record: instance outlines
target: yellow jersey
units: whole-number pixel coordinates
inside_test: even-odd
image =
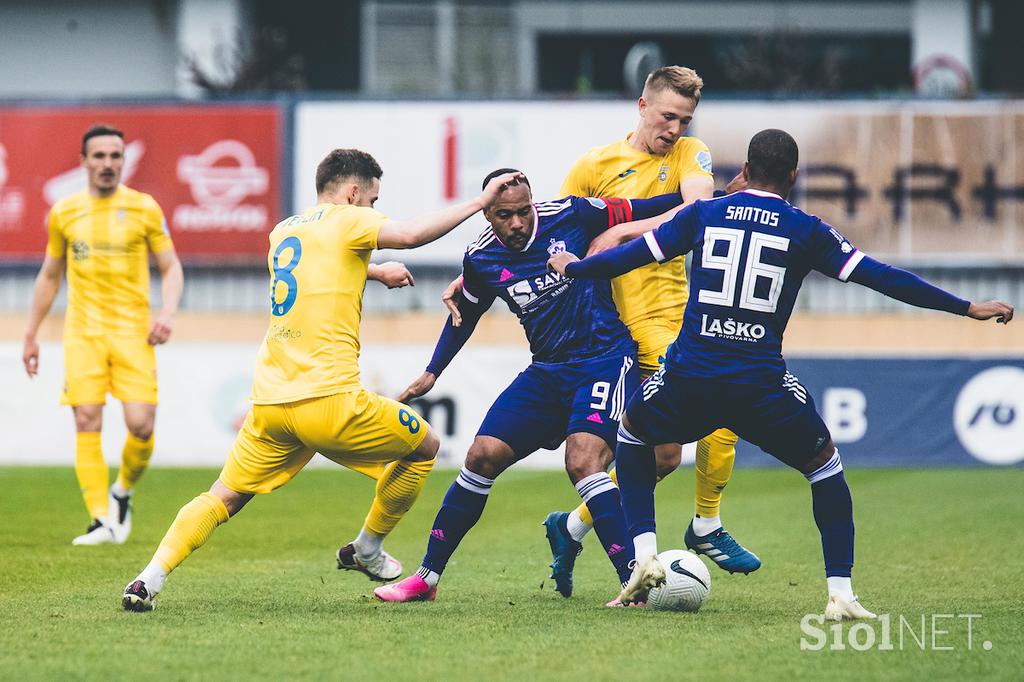
[[[149,252],[158,253],[174,248],[162,211],[152,196],[121,185],[109,197],[95,198],[85,190],[55,203],[49,212],[47,254],[54,258],[66,258],[68,286],[68,302],[65,320],[65,335],[78,336],[123,335],[147,335],[150,327],[150,301]]]
[[[373,209],[348,205],[320,204],[278,224],[271,233],[268,262],[271,278],[270,296],[271,314],[268,331],[258,352],[251,399],[254,404],[279,404],[361,389],[359,374],[359,335],[362,301],[371,251],[376,248],[379,230],[386,217]]]
[[[710,150],[701,140],[691,137],[680,137],[667,155],[648,154],[632,147],[628,137],[608,145],[591,149],[574,163],[561,188],[562,196],[644,198],[679,191],[681,181],[696,176],[713,177]],[[650,319],[665,320],[680,326],[688,295],[684,258],[679,258],[661,264],[653,263],[612,280],[612,293],[621,319],[632,331],[636,325]]]

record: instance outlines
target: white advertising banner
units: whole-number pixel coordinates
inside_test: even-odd
[[[160,403],[157,414],[154,466],[221,466],[239,428],[250,406],[247,401],[257,346],[244,344],[172,343],[158,349]],[[0,393],[0,413],[7,415],[6,436],[0,442],[0,464],[73,464],[74,428],[70,408],[58,405],[63,371],[60,344],[44,344],[41,350],[40,375],[30,381],[21,370],[21,345],[12,343],[0,344],[0,356],[9,389]],[[460,467],[482,419],[494,399],[530,361],[529,350],[522,346],[470,347],[460,353],[438,381],[432,392],[414,405],[442,438],[439,466]],[[429,345],[363,347],[361,366],[364,386],[386,396],[396,396],[422,372],[433,350]],[[126,433],[119,403],[111,398],[106,409],[103,436],[104,451],[110,464],[118,462]],[[563,455],[561,451],[538,451],[516,467],[563,468]],[[330,464],[325,459],[316,458],[314,462]]]
[[[376,208],[395,220],[410,217],[479,195],[482,179],[493,170],[504,167],[520,168],[528,175],[537,200],[558,198],[560,186],[573,161],[590,148],[623,137],[635,127],[635,107],[627,103],[579,103],[445,102],[423,103],[399,102],[331,103],[312,102],[299,104],[295,109],[294,211],[315,204],[315,167],[332,148],[355,147],[371,153],[383,167],[382,190]],[[411,263],[460,263],[463,248],[474,240],[486,223],[478,215],[435,244],[402,253],[402,260]]]

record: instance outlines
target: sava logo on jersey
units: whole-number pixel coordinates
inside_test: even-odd
[[[518,281],[507,287],[508,293],[524,313],[535,307],[538,301],[545,298],[550,299],[558,296],[565,292],[573,282],[573,278],[568,278],[556,272],[549,272],[540,276]]]
[[[709,337],[753,343],[764,337],[766,332],[765,327],[761,324],[738,321],[728,317],[725,321],[703,314],[702,318],[700,335]]]

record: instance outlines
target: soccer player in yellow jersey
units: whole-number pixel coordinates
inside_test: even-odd
[[[36,280],[22,358],[29,377],[36,376],[39,366],[38,330],[58,293],[66,270],[68,282],[68,301],[63,336],[65,379],[61,402],[72,407],[76,428],[76,475],[92,522],[85,533],[73,539],[72,545],[123,544],[131,529],[130,499],[135,485],[147,468],[152,452],[157,390],[154,346],[168,341],[183,289],[183,274],[160,208],[151,196],[120,185],[125,149],[122,131],[99,124],[88,129],[82,139],[81,163],[88,177],[87,189],[54,204],[48,216],[48,242],[41,270]],[[108,469],[100,446],[103,409],[108,391],[121,401],[128,433],[117,478],[108,491]],[[161,276],[162,307],[154,320],[150,319],[149,284],[149,257],[152,252]]]
[[[561,195],[648,198],[678,189],[685,205],[699,199],[710,199],[714,191],[711,154],[707,146],[695,137],[684,137],[699,102],[704,81],[690,68],[666,65],[649,74],[638,103],[640,120],[634,132],[606,146],[591,149],[574,163],[562,186]],[[687,298],[685,263],[683,258],[645,266],[612,280],[613,297],[620,315],[637,344],[641,375],[650,376],[661,366],[667,349],[679,333]],[[727,571],[748,573],[758,568],[761,560],[738,544],[722,527],[719,511],[722,491],[731,477],[735,455],[736,434],[722,428],[698,443],[696,462],[696,512],[684,539],[689,548],[706,555]],[[544,521],[554,560],[552,566],[556,589],[565,596],[571,595],[573,566],[585,534],[592,528],[592,519],[584,503],[576,511],[553,513]],[[640,223],[629,223],[611,228],[592,243],[591,254],[622,243],[661,223],[656,218]],[[657,449],[658,476],[665,477],[680,465],[681,445],[667,445]],[[664,217],[671,217],[681,206]]]
[[[401,576],[401,564],[382,549],[383,540],[415,501],[433,465],[440,442],[427,423],[409,407],[365,390],[360,383],[358,361],[362,298],[371,252],[378,248],[413,248],[438,239],[494,200],[507,187],[518,182],[518,174],[504,174],[488,183],[480,197],[407,222],[390,220],[372,208],[380,191],[381,168],[369,154],[353,149],[333,150],[316,169],[317,205],[278,224],[271,233],[268,260],[271,282],[269,327],[258,354],[251,397],[253,407],[239,433],[220,476],[210,489],[182,507],[146,568],[125,589],[121,605],[129,611],[150,611],[167,575],[207,540],[214,529],[235,514],[257,493],[269,493],[292,479],[316,453],[376,479],[376,495],[358,537],[337,551],[338,568],[360,571],[375,581],[385,582]]]

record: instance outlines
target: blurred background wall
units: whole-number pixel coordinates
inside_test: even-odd
[[[356,146],[375,154],[386,171],[379,208],[393,217],[408,216],[474,195],[482,176],[497,166],[520,166],[530,177],[538,199],[553,199],[569,166],[584,150],[621,138],[635,127],[637,97],[646,73],[662,64],[692,65],[706,81],[691,133],[711,146],[719,188],[739,169],[749,136],[764,127],[784,127],[800,142],[802,175],[792,200],[832,223],[870,254],[907,266],[964,297],[1024,301],[1024,53],[1018,33],[1024,22],[1024,3],[1007,0],[620,2],[357,1],[280,3],[262,0],[6,1],[0,9],[0,379],[12,387],[0,401],[15,436],[0,446],[0,461],[66,462],[73,438],[71,419],[58,406],[61,296],[46,326],[42,377],[30,383],[20,368],[21,336],[46,236],[41,224],[52,201],[85,187],[77,156],[81,132],[94,121],[119,125],[128,137],[125,183],[156,196],[186,267],[186,291],[173,342],[162,348],[158,454],[163,463],[219,463],[245,410],[252,359],[264,330],[268,293],[265,236],[279,219],[312,203],[314,166],[331,147]],[[1004,330],[913,309],[861,288],[811,276],[805,284],[786,346],[847,455],[870,464],[1010,464],[1024,462],[1024,336],[1018,323]],[[463,247],[484,225],[479,217],[419,252],[380,254],[409,263],[417,287],[391,292],[371,283],[366,291],[364,380],[379,392],[396,393],[421,371],[444,319],[439,292],[459,270]],[[443,456],[457,463],[497,389],[529,361],[515,317],[495,307],[465,352],[420,407],[447,438]],[[558,464],[556,453],[532,458],[535,464]],[[104,435],[117,443],[116,418]],[[744,451],[741,462],[768,458]]]

